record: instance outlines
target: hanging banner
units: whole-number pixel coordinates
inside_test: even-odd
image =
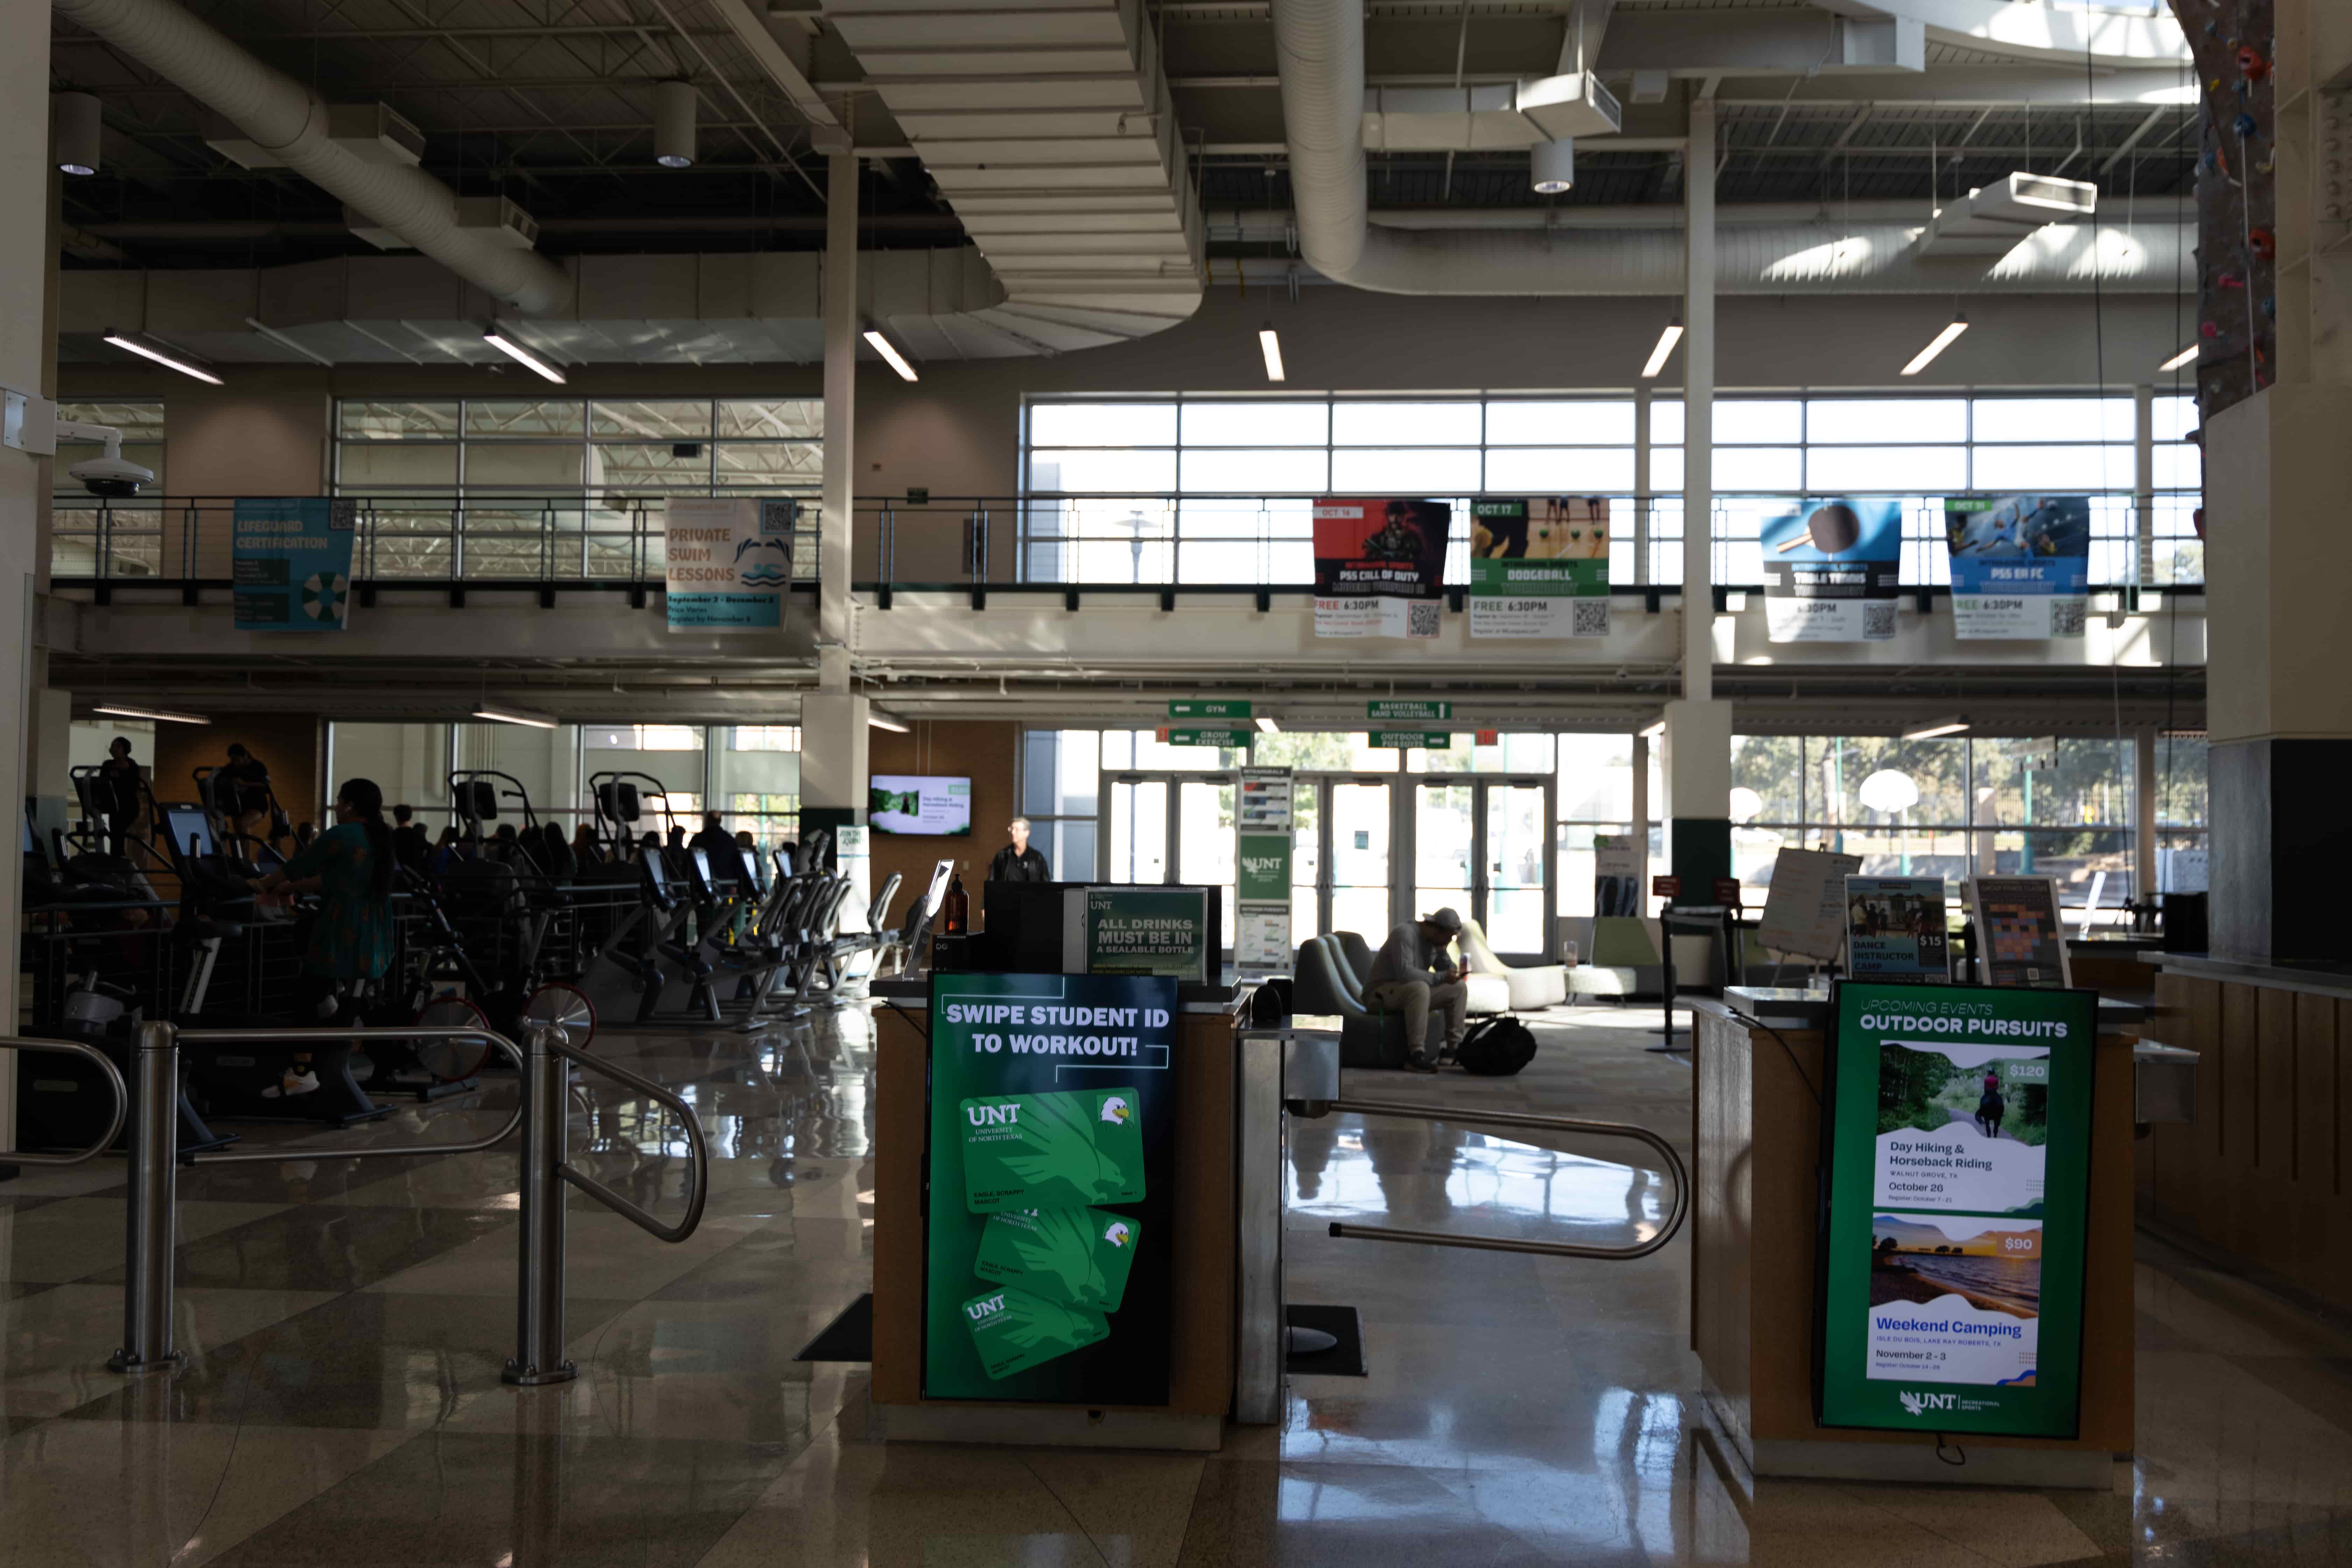
[[[791,498],[672,497],[666,505],[666,595],[668,629],[714,632],[778,630],[782,623],[782,605],[793,577],[798,502]]]
[[[1632,835],[1593,835],[1594,879],[1594,913],[1596,917],[1639,917],[1643,914],[1641,888],[1645,857],[1643,848]]]
[[[1951,981],[1944,882],[1942,877],[1871,878],[1850,876],[1844,879],[1848,954],[1845,971],[1852,978],[1944,985]]]
[[[1170,1067],[1181,1016],[1175,979],[974,973],[934,975],[930,1000],[922,1396],[1092,1406],[1166,1404],[1171,1376],[1176,1184],[1172,1165],[1177,1107]]]
[[[1473,500],[1469,634],[1473,637],[1517,639],[1603,637],[1609,635],[1609,500],[1601,497],[1515,499],[1481,497]]]
[[[233,506],[233,626],[239,631],[339,631],[347,628],[357,503],[350,499],[319,498],[237,499]]]
[[[1801,503],[1796,510],[1764,519],[1759,531],[1765,574],[1768,637],[1772,643],[1891,641],[1895,633],[1900,567],[1902,502],[1892,500],[1836,498]]]
[[[1956,637],[1961,639],[2043,639],[2084,635],[2087,606],[2090,502],[2087,496],[2021,495],[1993,498],[1948,498],[1944,502]]]
[[[1291,917],[1294,806],[1292,773],[1287,768],[1246,768],[1239,772],[1236,802],[1235,966],[1244,975],[1289,974],[1294,967]]]
[[[1316,574],[1315,628],[1317,637],[1435,638],[1440,629],[1446,545],[1451,524],[1451,504],[1446,501],[1397,499],[1321,499],[1315,501],[1313,521]]]
[[[2078,1432],[2096,1013],[2096,994],[1848,982],[1836,988],[1824,1121],[1826,1193],[1820,1223],[1821,1289],[1816,1303],[1815,1414],[1822,1426],[2067,1438]]]

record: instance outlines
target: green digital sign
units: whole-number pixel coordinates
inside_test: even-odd
[[[1214,947],[1222,944],[1210,930],[1208,896],[1202,889],[1114,886],[1088,888],[1084,893],[1082,951],[1085,973],[1091,975],[1141,974],[1202,981],[1210,977]]]
[[[1824,1106],[1824,1182],[1815,1326],[1815,1417],[1824,1426],[2067,1438],[2078,1433],[2097,997],[2095,992],[1843,982],[1836,988]]]
[[[1165,1405],[1171,1368],[1174,1104],[1171,1065],[1181,1017],[1177,981],[1153,977],[958,973],[934,975],[930,1000],[922,1391],[925,1398],[1092,1405]]]
[[[1253,700],[1170,700],[1168,703],[1168,717],[1171,719],[1247,719],[1253,717]]]
[[[1378,749],[1449,749],[1454,736],[1447,731],[1375,730],[1368,737],[1369,746]]]
[[[1406,699],[1370,700],[1368,703],[1368,718],[1373,721],[1402,721],[1451,720],[1453,713],[1449,700]]]
[[[1250,731],[1228,728],[1173,728],[1168,731],[1168,743],[1173,746],[1202,746],[1238,750],[1247,747],[1250,738]]]

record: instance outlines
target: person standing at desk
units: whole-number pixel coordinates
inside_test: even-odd
[[[1011,842],[997,852],[989,868],[987,880],[1041,883],[1052,881],[1050,868],[1045,856],[1030,846],[1031,824],[1026,817],[1015,816],[1007,827]]]

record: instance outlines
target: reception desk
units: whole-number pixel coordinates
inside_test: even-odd
[[[1207,1450],[1218,1448],[1234,1390],[1236,1254],[1235,1114],[1237,1000],[1204,986],[1185,986],[1171,1061],[1176,1108],[1171,1335],[1168,1402],[1161,1405],[1109,1407],[927,1399],[922,1394],[925,1255],[924,1175],[927,1106],[927,993],[923,982],[877,985],[877,993],[896,991],[875,1013],[877,1058],[875,1148],[873,1415],[884,1439]]]
[[[2071,1440],[1967,1436],[1938,1458],[1935,1440],[1924,1434],[1820,1427],[1813,1419],[1812,1388],[1824,1047],[1818,1029],[1765,1027],[1717,1002],[1696,998],[1691,1327],[1709,1417],[1756,1476],[2095,1488],[2112,1485],[2112,1456],[2133,1447],[2133,1069],[2129,1037],[2100,1036],[2094,1093],[2079,1435]]]

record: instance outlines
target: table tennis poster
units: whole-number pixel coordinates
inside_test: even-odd
[[[1899,500],[1837,497],[1802,500],[1793,510],[1764,518],[1759,528],[1769,641],[1840,643],[1889,641],[1895,637],[1901,561],[1903,504]]]

